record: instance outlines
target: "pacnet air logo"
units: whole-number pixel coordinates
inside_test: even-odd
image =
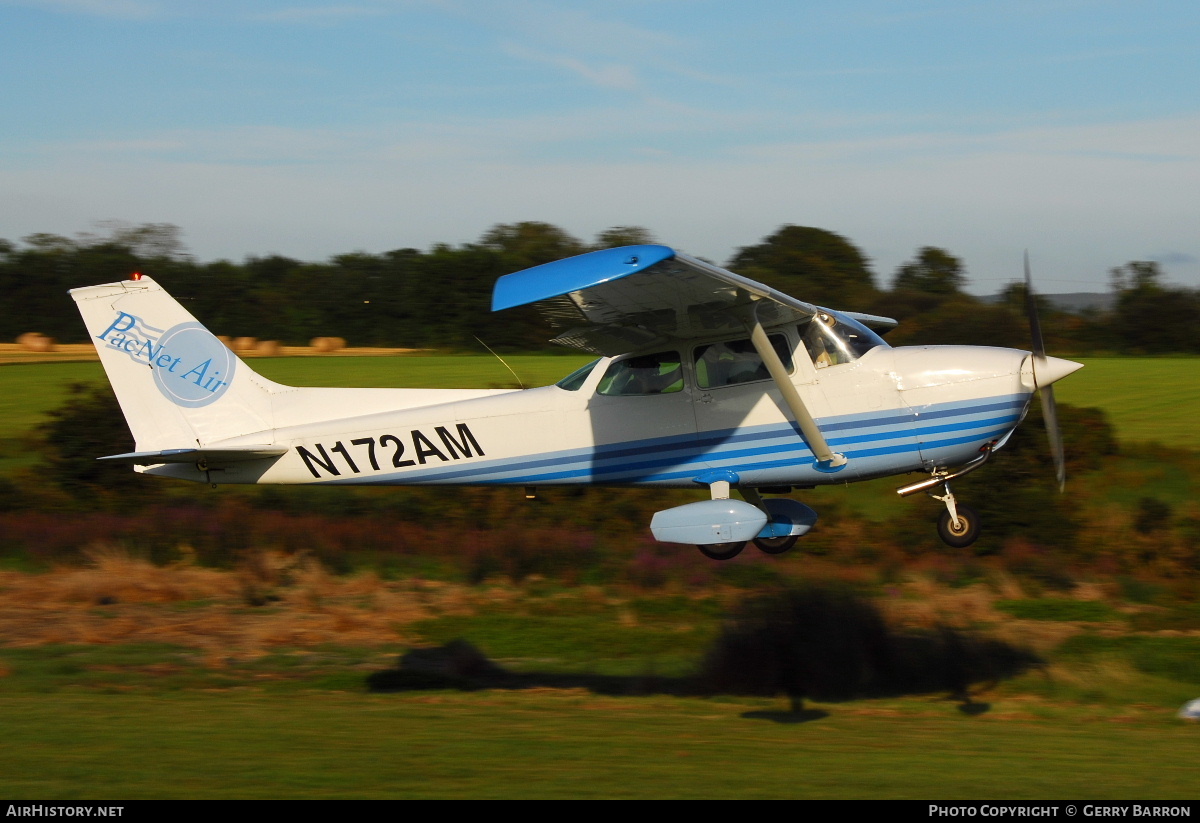
[[[124,312],[118,312],[115,321],[98,337],[107,347],[125,354],[135,361],[152,367],[155,382],[160,392],[175,404],[187,408],[203,407],[216,401],[227,391],[233,379],[237,361],[234,354],[198,322],[182,323],[165,330],[151,326],[140,317]]]

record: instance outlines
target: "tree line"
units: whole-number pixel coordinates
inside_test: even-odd
[[[102,233],[67,236],[34,234],[15,242],[0,239],[0,279],[7,309],[0,313],[0,339],[11,340],[26,332],[39,332],[63,342],[86,342],[85,332],[66,290],[126,278],[136,271],[155,278],[215,333],[301,345],[318,336],[339,336],[351,345],[481,350],[480,341],[497,350],[547,350],[548,329],[532,309],[524,308],[494,314],[489,310],[492,285],[504,274],[599,248],[656,242],[651,232],[642,227],[614,227],[585,243],[552,224],[533,221],[493,226],[474,243],[435,245],[426,251],[406,247],[378,254],[351,252],[313,263],[276,255],[200,263],[185,251],[178,228],[169,224],[104,224]],[[945,249],[924,246],[895,271],[886,287],[879,284],[866,256],[848,239],[826,229],[784,225],[757,244],[739,249],[725,267],[812,303],[894,317],[902,322],[887,338],[894,344],[972,344],[1028,347],[1029,332],[1024,310],[1024,286],[1015,283],[994,303],[964,293],[968,278],[965,262]],[[1168,284],[1157,262],[1133,261],[1110,271],[1114,298],[1111,310],[1066,314],[1041,306],[1049,348],[1057,353],[1108,353],[1145,354],[1200,352],[1200,292]]]

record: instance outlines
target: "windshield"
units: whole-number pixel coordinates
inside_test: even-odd
[[[800,327],[801,336],[815,366],[819,369],[854,361],[871,349],[888,345],[883,339],[859,322],[847,316],[819,310],[807,325]]]
[[[570,391],[576,391],[580,389],[586,381],[591,372],[601,360],[597,359],[576,370],[559,381],[555,384],[560,388]]]

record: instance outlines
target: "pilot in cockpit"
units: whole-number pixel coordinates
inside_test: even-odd
[[[832,328],[836,321],[828,314],[821,313],[814,316],[803,333],[804,344],[816,368],[820,369],[846,362],[834,340]]]
[[[855,319],[819,311],[812,318],[806,326],[801,326],[801,336],[815,366],[819,369],[853,362],[875,347],[888,347],[880,337]]]

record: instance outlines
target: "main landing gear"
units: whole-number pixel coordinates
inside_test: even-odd
[[[750,541],[764,554],[775,555],[783,554],[794,547],[800,535],[787,535],[779,537],[758,537],[748,541],[701,545],[696,547],[703,555],[711,559],[720,561],[732,559],[740,554]]]
[[[796,544],[797,538],[805,534],[816,524],[818,517],[814,510],[798,501],[787,498],[762,499],[757,488],[737,485],[737,474],[729,471],[716,471],[696,477],[695,481],[709,486],[711,498],[656,512],[651,522],[651,531],[657,541],[693,545],[707,558],[719,561],[729,560],[739,555],[750,541],[763,553],[775,555],[788,551]],[[730,499],[731,486],[738,488],[744,500]],[[790,488],[770,487],[772,492],[786,493]]]
[[[705,556],[711,559],[720,561],[729,560],[739,555],[746,546],[746,541],[735,542],[701,545],[697,545],[697,549]]]
[[[785,553],[793,547],[799,538],[799,535],[786,535],[788,536],[777,537],[755,538],[753,541],[756,547],[764,553],[773,555]]]
[[[743,537],[758,533],[748,540],[702,544],[697,545],[697,549],[706,557],[720,561],[729,560],[739,555],[750,542],[763,553],[771,555],[783,554],[794,547],[798,539],[816,523],[817,517],[816,512],[797,501],[784,498],[763,499],[757,488],[740,486],[739,490],[747,503],[739,504],[757,518],[751,531],[742,533]],[[727,480],[715,480],[710,485],[714,500],[728,500],[730,485]]]

